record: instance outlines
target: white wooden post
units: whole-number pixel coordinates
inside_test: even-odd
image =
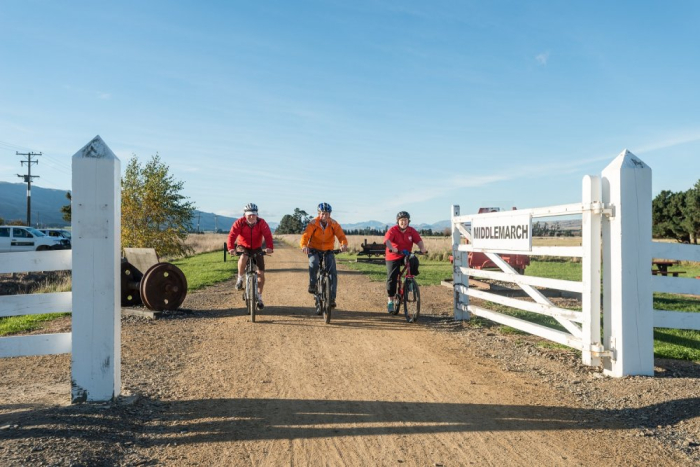
[[[72,277],[73,310],[72,321],[72,384],[71,399],[73,403],[92,401],[109,401],[119,395],[121,386],[121,307],[118,287],[120,264],[121,198],[120,179],[120,161],[98,135],[72,157],[72,230],[73,234],[72,257],[73,268]]]
[[[583,194],[582,199],[584,206],[590,207],[582,212],[582,245],[583,249],[582,268],[583,291],[582,296],[582,342],[583,346],[582,357],[583,364],[591,366],[600,366],[600,359],[592,350],[602,350],[600,333],[601,303],[600,297],[601,267],[601,217],[599,212],[594,212],[595,208],[602,209],[600,202],[601,198],[600,177],[594,176],[584,176],[583,181]]]
[[[468,266],[467,253],[457,249],[461,242],[461,234],[455,225],[455,217],[460,216],[460,205],[453,205],[451,215],[452,241],[453,267],[453,293],[454,315],[454,320],[468,320],[469,316],[468,309],[469,297],[464,293],[469,284],[469,276],[463,275],[460,268]]]
[[[653,375],[653,308],[651,288],[651,168],[626,149],[605,168],[602,174],[603,201],[613,209],[613,217],[603,219],[604,255],[604,323],[606,347],[612,351],[611,360],[604,359],[604,373],[616,377],[631,375]]]

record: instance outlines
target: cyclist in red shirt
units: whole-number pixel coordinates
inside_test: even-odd
[[[396,294],[397,282],[398,277],[404,258],[403,251],[411,251],[415,243],[423,254],[426,252],[425,246],[418,232],[413,228],[409,226],[410,220],[409,212],[401,211],[396,215],[397,224],[390,228],[386,233],[384,238],[386,246],[386,257],[387,277],[386,286],[388,297],[388,302],[387,309],[390,313],[394,311],[394,303],[393,299]],[[410,260],[411,273],[416,277],[418,274],[419,260],[413,256]]]
[[[244,216],[234,222],[228,236],[227,247],[230,254],[241,253],[238,264],[238,275],[236,285],[236,290],[242,290],[243,286],[243,277],[249,254],[262,251],[263,239],[266,245],[265,252],[269,254],[273,253],[274,248],[273,239],[269,226],[264,219],[258,217],[258,206],[252,203],[248,203],[244,209]],[[265,271],[264,256],[257,256],[255,259],[258,271],[258,295],[259,299],[257,305],[258,309],[264,309],[264,304],[262,300],[262,295],[265,279],[264,271]]]

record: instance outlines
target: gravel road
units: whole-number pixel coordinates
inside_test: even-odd
[[[338,307],[329,326],[313,313],[311,296],[306,292],[306,258],[298,250],[283,246],[267,259],[266,306],[254,324],[249,321],[240,295],[229,282],[189,294],[181,310],[154,320],[124,316],[122,323],[122,395],[116,403],[70,405],[70,355],[0,359],[0,466],[222,465],[359,466],[371,465],[426,466],[503,465],[588,466],[592,465],[687,466],[700,463],[700,365],[691,362],[657,361],[656,377],[606,378],[597,370],[583,367],[575,352],[543,345],[539,339],[520,334],[505,334],[484,322],[456,323],[451,318],[451,290],[441,286],[421,288],[424,309],[419,324],[409,324],[401,317],[386,314],[383,285],[348,269],[340,272]],[[52,322],[50,332],[70,329],[70,319]]]

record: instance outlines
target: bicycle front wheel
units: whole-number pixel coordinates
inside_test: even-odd
[[[413,279],[407,279],[405,283],[403,298],[404,312],[406,319],[409,323],[413,323],[417,321],[420,313],[420,291],[417,282]]]
[[[322,295],[323,293],[322,306],[323,314],[325,323],[329,324],[331,320],[331,280],[328,275],[324,275],[322,282]]]
[[[246,301],[247,311],[250,316],[251,322],[255,322],[256,305],[257,285],[257,278],[255,274],[247,276],[246,285]]]

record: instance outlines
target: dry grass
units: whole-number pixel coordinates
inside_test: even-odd
[[[451,237],[423,237],[425,246],[428,251],[428,259],[435,260],[447,260],[452,253],[452,242]],[[535,237],[533,240],[533,245],[540,246],[581,246],[581,237]],[[347,237],[349,249],[350,253],[357,253],[362,250],[361,245],[366,241],[370,244],[374,242],[379,243],[383,243],[383,236],[371,236],[353,235]],[[298,247],[301,235],[295,234],[285,234],[276,236],[286,243]]]
[[[217,251],[222,251],[226,242],[228,237],[228,233],[216,234],[218,233],[205,233],[203,234],[192,234],[187,237],[185,241],[185,244],[193,249],[193,254],[198,254]]]

